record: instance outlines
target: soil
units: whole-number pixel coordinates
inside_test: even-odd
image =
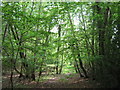
[[[17,75],[13,75],[13,78],[14,88],[98,88],[100,87],[100,83],[96,82],[97,81],[90,79],[92,78],[83,78],[82,76],[82,78],[78,76],[80,75],[76,74],[66,73],[68,74],[53,75],[42,75],[41,77],[41,81],[40,79],[38,83],[37,79],[36,81],[32,81],[25,79],[19,79],[19,75],[15,74]],[[2,86],[4,88],[9,88],[10,86],[10,76],[8,73],[7,75],[3,75]]]

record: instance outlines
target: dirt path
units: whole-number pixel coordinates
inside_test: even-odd
[[[80,78],[78,74],[65,74],[63,75],[59,75],[51,79],[50,79],[43,83],[43,87],[56,88],[98,88],[100,84],[98,83],[97,83],[91,79],[89,78]]]
[[[20,80],[17,78],[17,74],[15,78],[14,76],[14,87],[21,88],[19,87],[26,88],[99,88],[100,84],[98,83],[96,83],[96,82],[89,78],[80,78],[78,74],[73,74],[67,73],[69,74],[55,75],[50,75],[46,76],[46,78],[42,81],[39,82],[35,81],[24,80]],[[4,81],[3,84],[4,89],[5,87],[9,87],[10,86],[6,84],[10,83],[7,81],[9,81],[8,79],[10,78],[4,77],[3,78]],[[45,77],[44,75],[43,77]]]

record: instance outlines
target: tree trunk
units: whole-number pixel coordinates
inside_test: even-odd
[[[74,66],[76,73],[79,73],[77,69],[77,67],[75,63],[74,62]]]
[[[71,31],[73,36],[76,40],[75,45],[76,45],[76,49],[78,52],[78,56],[79,64],[81,68],[82,69],[84,74],[87,79],[87,76],[88,78],[87,73],[83,66],[82,61],[80,57],[80,55],[79,50],[80,52],[78,45],[77,39],[75,35],[73,24],[71,18],[69,11],[68,10],[68,15],[71,26]],[[73,47],[74,47],[74,46],[73,45]]]
[[[33,69],[31,76],[32,80],[35,81],[35,71]]]
[[[82,77],[84,76],[81,74],[79,66],[77,61],[75,57],[75,59],[76,67],[79,74],[81,78]]]
[[[88,77],[86,70],[84,69],[82,61],[80,57],[80,54],[78,54],[79,63],[81,68],[82,69],[84,74],[87,79]]]
[[[64,61],[63,56],[62,54],[62,58],[61,65],[59,70],[59,74],[61,74],[63,66],[63,59]]]
[[[76,52],[74,51],[75,49],[73,45],[71,45],[72,54],[75,61],[75,62],[74,66],[77,68],[75,68],[78,73],[79,73],[80,77],[84,77],[83,76],[80,71],[80,68],[76,59],[76,57],[74,53]]]
[[[56,74],[59,74],[59,58],[58,60],[59,56],[60,55],[58,55],[56,63]],[[60,40],[61,34],[61,26],[59,24],[58,29],[58,39],[59,37],[58,44]],[[59,44],[58,45],[57,52],[59,52],[60,48]]]
[[[99,17],[97,21],[97,25],[99,37],[99,55],[104,55],[105,53],[105,46],[104,48],[105,37],[104,24],[105,24],[101,18]],[[99,3],[95,6],[97,14],[101,16],[103,15],[102,12],[101,8],[99,7]]]
[[[11,58],[11,70],[10,81],[11,87],[13,90],[13,65],[12,67],[13,60]]]

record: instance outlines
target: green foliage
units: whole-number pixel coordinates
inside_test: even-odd
[[[68,62],[63,68],[63,73],[75,73],[74,66],[73,65],[69,65]]]
[[[2,11],[3,17],[2,15],[3,20],[2,25],[3,30],[2,31],[2,44],[3,52],[2,50],[3,57],[2,59],[4,68],[15,69],[12,67],[14,64],[19,71],[21,66],[24,66],[22,74],[26,74],[28,71],[31,75],[32,72],[39,73],[43,68],[48,67],[51,63],[52,67],[58,66],[58,70],[62,68],[62,73],[75,73],[75,67],[73,66],[76,61],[79,67],[80,65],[79,61],[81,58],[81,62],[83,62],[83,66],[91,64],[86,68],[94,72],[96,78],[101,79],[103,78],[103,82],[108,76],[109,80],[105,82],[107,83],[114,79],[114,83],[120,83],[120,79],[119,75],[120,65],[119,57],[120,53],[120,30],[119,24],[120,20],[119,11],[119,6],[120,6],[118,2],[39,2],[41,3],[35,2],[3,2],[2,5]],[[112,80],[109,78],[113,76]],[[15,59],[15,62],[11,61]]]

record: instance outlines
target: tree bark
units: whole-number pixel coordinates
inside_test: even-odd
[[[75,44],[76,48],[74,48],[78,51],[77,54],[78,58],[80,67],[83,71],[84,74],[87,79],[88,77],[87,73],[83,66],[82,62],[79,51],[80,51],[78,46],[78,42],[76,37],[75,34],[73,25],[69,11],[68,10],[68,15],[71,26],[71,31],[73,36],[76,40]],[[74,47],[74,46],[73,45],[73,47]]]
[[[58,60],[59,56],[60,55],[58,55],[56,63],[56,74],[59,74],[59,58]],[[61,34],[61,26],[59,24],[58,29],[58,39],[59,37],[58,44],[60,40]],[[60,48],[59,44],[58,45],[57,52],[59,52]]]
[[[78,57],[80,66],[83,71],[84,74],[87,79],[88,77],[86,70],[84,69],[82,61],[80,57],[80,54],[78,52]]]

